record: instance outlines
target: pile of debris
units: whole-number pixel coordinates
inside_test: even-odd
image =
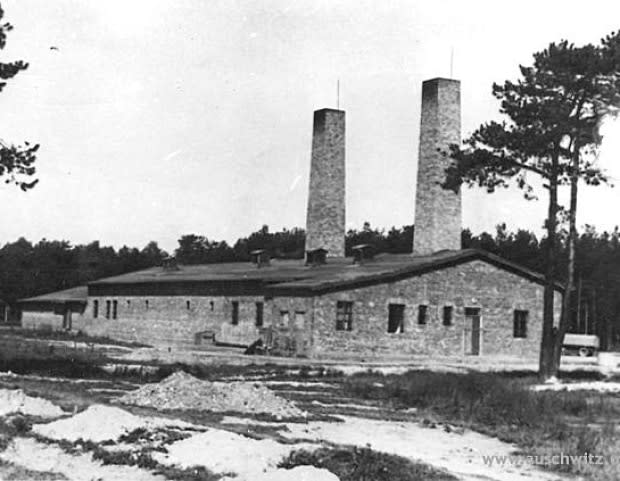
[[[143,386],[137,390],[128,393],[118,400],[122,403],[154,408],[159,410],[190,409],[218,412],[238,412],[256,414],[261,413],[270,414],[278,419],[305,416],[304,412],[298,408],[291,402],[279,397],[266,387],[257,383],[240,381],[228,382],[214,382],[204,381],[182,371],[177,371],[160,382]]]

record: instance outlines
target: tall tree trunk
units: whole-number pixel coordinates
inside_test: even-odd
[[[549,199],[548,214],[546,222],[547,236],[547,243],[545,251],[546,264],[545,273],[545,282],[543,298],[543,319],[542,334],[539,363],[539,377],[544,381],[555,375],[554,362],[554,304],[555,282],[556,247],[557,216],[558,206],[557,200],[558,182],[557,175],[558,157],[555,153],[552,159],[552,165],[551,174],[549,180]]]
[[[562,312],[559,326],[556,338],[554,342],[554,361],[556,373],[559,370],[564,336],[568,328],[570,317],[570,306],[571,296],[574,286],[574,279],[576,248],[577,232],[576,223],[577,201],[579,173],[580,148],[579,131],[576,135],[574,148],[571,165],[571,180],[569,220],[568,253],[568,266],[566,286],[562,306]]]

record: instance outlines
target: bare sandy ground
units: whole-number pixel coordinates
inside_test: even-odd
[[[104,465],[94,460],[87,454],[78,455],[65,453],[61,448],[42,443],[30,438],[15,438],[6,451],[0,454],[2,460],[36,471],[60,473],[70,480],[79,481],[99,480],[104,481],[165,481],[164,477],[155,475],[147,471],[135,467],[112,465]]]
[[[547,473],[529,465],[515,466],[487,466],[484,462],[482,456],[493,455],[504,456],[516,452],[516,447],[493,438],[469,431],[462,433],[448,432],[438,428],[432,429],[416,423],[372,420],[354,417],[341,417],[344,423],[312,422],[305,424],[287,424],[288,431],[281,431],[282,436],[312,441],[327,441],[338,444],[362,446],[369,446],[375,450],[398,455],[445,469],[465,481],[530,481],[534,480],[547,481],[563,479],[555,475]]]
[[[304,481],[334,481],[338,479],[331,473],[310,467],[289,471],[278,469],[276,465],[294,449],[312,449],[326,444],[369,446],[375,450],[398,455],[444,469],[467,481],[551,481],[563,478],[528,465],[487,465],[481,456],[505,456],[515,452],[515,446],[474,432],[448,432],[440,427],[432,428],[416,423],[365,419],[360,417],[342,417],[342,422],[268,423],[277,430],[281,426],[280,434],[293,442],[287,445],[271,438],[253,439],[229,431],[231,424],[256,423],[244,417],[226,417],[217,428],[191,425],[182,421],[134,415],[119,407],[94,406],[78,414],[35,426],[34,431],[47,438],[74,440],[80,437],[97,441],[104,439],[115,439],[137,427],[155,429],[165,426],[193,429],[189,437],[166,445],[167,453],[157,455],[157,460],[163,464],[182,467],[201,465],[216,472],[236,474],[235,481]],[[3,460],[33,470],[61,473],[71,480],[117,480],[157,481],[163,478],[143,469],[125,466],[103,465],[87,454],[69,454],[56,445],[49,445],[28,437],[17,437],[0,456]],[[131,445],[124,444],[123,449],[132,449]]]

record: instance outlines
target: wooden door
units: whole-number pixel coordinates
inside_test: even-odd
[[[294,325],[295,352],[296,356],[303,356],[306,354],[307,346],[307,339],[305,327],[305,312],[301,311],[295,312]]]
[[[72,327],[72,312],[70,307],[67,307],[64,313],[63,318],[63,328],[66,330],[70,330]]]

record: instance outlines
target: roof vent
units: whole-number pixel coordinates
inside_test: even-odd
[[[251,258],[251,262],[259,268],[270,264],[270,258],[269,254],[266,250],[262,249],[258,249],[251,252],[250,253]]]
[[[352,247],[353,261],[354,264],[363,264],[367,261],[373,259],[375,252],[374,247],[370,244],[360,244]]]
[[[326,264],[327,250],[323,248],[319,248],[306,251],[306,265],[313,266],[317,266],[321,265]]]
[[[162,266],[163,270],[167,272],[171,272],[180,270],[177,261],[175,257],[166,257],[162,262]]]

